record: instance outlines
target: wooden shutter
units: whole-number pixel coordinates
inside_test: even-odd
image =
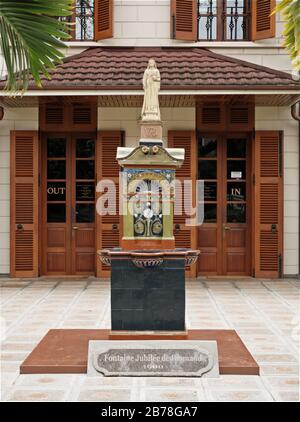
[[[171,0],[171,38],[179,40],[193,41],[197,40],[197,0]]]
[[[222,102],[206,102],[202,103],[198,103],[196,111],[197,127],[200,131],[211,132],[222,131],[226,130],[231,131],[252,131],[254,126],[254,104],[249,103],[237,103],[232,105]]]
[[[94,36],[95,40],[101,40],[113,37],[113,0],[95,0],[94,17]]]
[[[224,104],[219,102],[213,103],[201,103],[197,105],[197,127],[203,131],[208,131],[225,130],[225,120],[226,120]]]
[[[251,2],[252,6],[252,39],[253,41],[271,38],[274,38],[276,34],[276,14],[270,15],[276,6],[276,0],[256,0]]]
[[[239,104],[241,105],[236,104],[231,106],[225,106],[227,111],[226,122],[226,126],[227,130],[232,131],[252,131],[255,125],[254,122],[254,104]]]
[[[69,130],[76,131],[92,131],[96,130],[97,126],[97,103],[94,101],[87,103],[75,103],[68,107],[70,112],[70,107],[72,111],[69,126]]]
[[[34,131],[11,131],[11,182],[10,233],[11,277],[38,277],[38,207],[39,209],[38,194],[39,190],[38,183],[39,174],[38,163],[38,133]]]
[[[281,276],[282,268],[283,232],[283,187],[282,164],[282,145],[281,132],[273,131],[262,131],[256,133],[255,142],[255,221],[254,229],[255,245],[255,273],[256,277],[277,278]]]
[[[119,247],[120,237],[121,236],[119,210],[119,177],[120,167],[116,159],[117,148],[123,144],[123,132],[119,131],[99,131],[97,139],[96,157],[97,175],[97,182],[106,179],[112,180],[116,184],[117,192],[116,205],[117,203],[117,211],[116,215],[109,215],[101,216],[97,214],[96,221],[96,246],[98,250],[115,247]],[[110,274],[110,268],[100,262],[97,255],[97,277],[108,277]],[[97,200],[101,194],[97,192]]]
[[[193,202],[194,202],[196,179],[196,140],[195,131],[169,131],[168,138],[168,146],[171,148],[185,148],[185,160],[182,167],[176,171],[176,178],[182,182],[185,180],[191,180],[194,189],[191,193],[193,196]],[[186,226],[185,223],[186,219],[191,217],[186,215],[182,211],[182,215],[174,215],[174,224],[175,244],[177,248],[191,248],[195,249],[197,246],[197,227]],[[187,271],[187,277],[196,277],[196,264]],[[183,196],[184,198],[184,189],[182,189]],[[182,197],[182,205],[184,200]],[[175,230],[177,226],[179,229]]]
[[[39,110],[39,126],[41,130],[46,131],[61,131],[68,130],[68,111],[65,106],[61,103],[48,103],[46,104],[41,104]]]
[[[77,131],[84,132],[96,130],[97,124],[97,103],[93,100],[88,101],[90,102],[52,103],[41,104],[39,112],[40,128],[42,131],[51,132],[60,132],[64,131],[79,132]]]

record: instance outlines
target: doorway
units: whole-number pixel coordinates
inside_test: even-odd
[[[95,275],[95,185],[96,181],[95,164],[95,135],[87,133],[81,134],[73,134],[57,133],[55,134],[43,134],[42,139],[42,161],[41,205],[42,217],[41,221],[42,229],[42,275]]]
[[[200,134],[197,141],[198,153],[198,180],[204,180],[204,205],[204,222],[198,229],[198,246],[201,252],[198,264],[198,275],[216,275],[251,276],[251,185],[250,181],[251,175],[251,138],[247,134],[235,133],[227,134]]]

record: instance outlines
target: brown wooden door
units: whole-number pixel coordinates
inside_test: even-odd
[[[42,187],[43,202],[42,200],[43,254],[43,274],[54,275],[87,275],[95,273],[95,142],[95,136],[90,134],[78,134],[74,135],[61,133],[43,136],[42,143],[43,164],[42,175],[43,180]]]
[[[250,156],[250,141],[247,135],[237,134],[212,135],[199,135],[198,140],[198,179],[204,181],[204,198],[200,199],[204,207],[204,221],[198,230],[198,246],[201,252],[198,264],[198,274],[203,275],[250,275],[250,225],[251,221],[250,198],[250,179],[251,175]]]

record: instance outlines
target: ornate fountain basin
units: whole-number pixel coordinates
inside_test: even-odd
[[[158,267],[163,264],[164,258],[164,254],[159,252],[157,253],[149,254],[141,252],[133,252],[131,255],[133,264],[138,268],[153,268]]]
[[[200,252],[199,250],[184,249],[164,250],[154,250],[126,251],[119,248],[112,249],[101,250],[97,252],[100,260],[103,264],[107,266],[111,266],[111,259],[130,259],[137,268],[155,268],[161,266],[164,260],[168,259],[185,258],[185,266],[188,267],[196,263]]]

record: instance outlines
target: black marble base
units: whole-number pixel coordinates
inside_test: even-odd
[[[111,310],[112,330],[123,331],[181,331],[185,330],[185,259],[165,260],[160,267],[139,269],[135,266],[130,259],[112,259],[111,264],[112,268],[111,279]]]

